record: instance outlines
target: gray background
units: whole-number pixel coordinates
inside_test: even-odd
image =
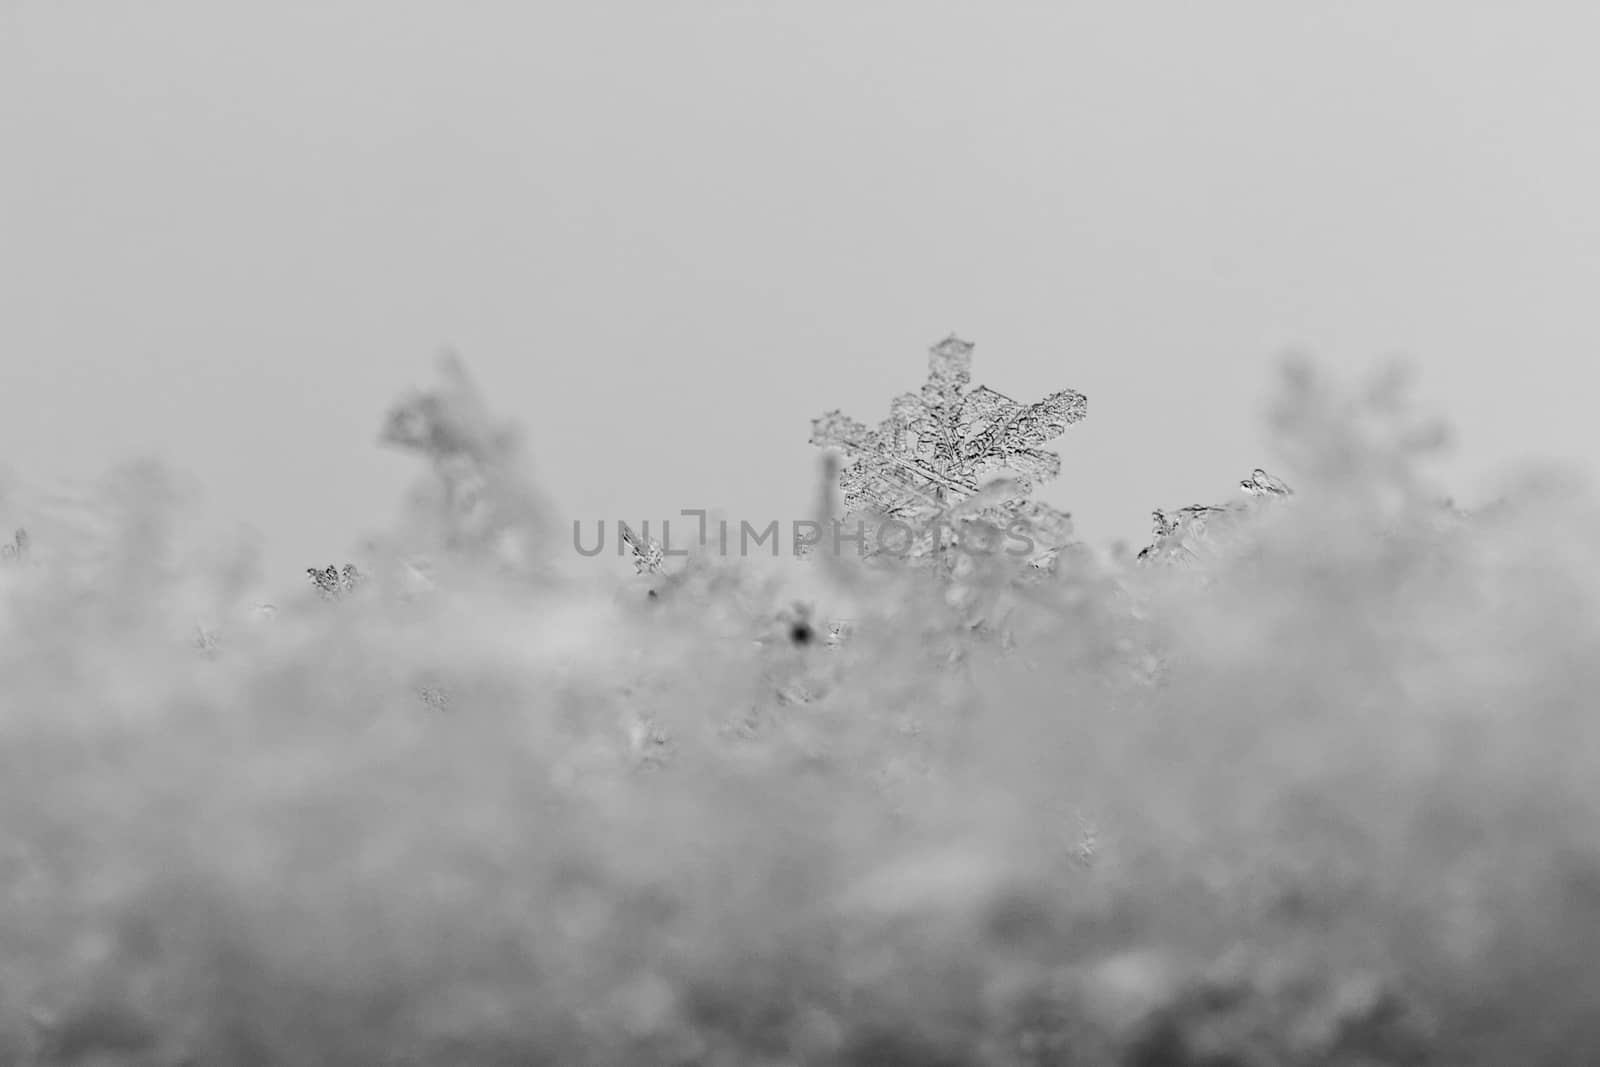
[[[1424,400],[1457,424],[1462,446],[1445,473],[1469,501],[1477,478],[1522,455],[1594,456],[1585,368],[1600,338],[1600,161],[1594,5],[1471,3],[833,3],[266,3],[0,1],[0,455],[37,482],[91,476],[116,459],[150,451],[191,470],[207,495],[192,532],[251,523],[279,572],[348,558],[358,535],[389,523],[412,466],[373,445],[382,410],[401,387],[429,381],[436,347],[458,345],[500,409],[526,423],[540,476],[566,518],[661,517],[701,505],[760,522],[802,513],[814,473],[808,420],[833,406],[873,422],[922,377],[925,347],[953,329],[978,343],[976,380],[1026,400],[1067,385],[1089,394],[1090,418],[1063,437],[1064,475],[1046,491],[1090,539],[1144,543],[1150,508],[1226,499],[1253,465],[1274,466],[1258,417],[1276,355],[1296,347],[1349,374],[1395,353],[1417,360]]]

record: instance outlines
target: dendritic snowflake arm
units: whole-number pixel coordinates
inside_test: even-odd
[[[959,390],[970,381],[972,355],[975,345],[961,339],[952,333],[930,349],[930,380],[925,388]]]
[[[1040,450],[1039,446],[1060,436],[1068,427],[1087,416],[1087,397],[1073,390],[1062,390],[1032,405],[1024,405],[988,387],[979,387],[965,398],[958,427],[961,463],[977,474],[1006,470],[1024,481],[1026,490],[1060,474],[1060,455]]]

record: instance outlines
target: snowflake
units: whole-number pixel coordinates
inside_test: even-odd
[[[347,563],[341,571],[330,564],[326,569],[307,568],[307,573],[323,598],[327,600],[339,599],[351,593],[364,580],[364,576],[352,565]]]
[[[918,393],[907,393],[892,401],[889,417],[875,430],[835,410],[813,421],[812,445],[842,451],[845,461],[838,476],[847,512],[906,523],[918,535],[913,556],[921,555],[928,528],[936,520],[959,528],[975,522],[1004,532],[1025,528],[1035,545],[1034,564],[1047,565],[1071,540],[1070,516],[1028,498],[1039,484],[1060,474],[1060,456],[1040,448],[1086,416],[1087,398],[1074,390],[1062,390],[1032,404],[1022,404],[984,385],[968,391],[973,345],[952,335],[930,349],[929,378]],[[943,547],[942,533],[931,548]]]
[[[654,574],[663,572],[664,553],[661,543],[652,538],[641,539],[626,523],[619,520],[619,537],[632,550],[637,574]]]

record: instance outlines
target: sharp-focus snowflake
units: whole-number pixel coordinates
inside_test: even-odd
[[[839,482],[848,515],[903,522],[919,535],[910,552],[914,558],[943,547],[943,536],[926,536],[935,520],[961,529],[975,522],[1003,532],[1024,530],[1035,543],[1034,564],[1044,566],[1072,541],[1070,516],[1028,498],[1038,485],[1060,474],[1060,455],[1040,448],[1086,416],[1087,398],[1074,390],[1062,390],[1032,404],[1023,404],[983,385],[969,391],[973,345],[952,335],[930,349],[929,378],[918,393],[907,393],[893,400],[889,416],[875,430],[835,410],[813,421],[812,444],[844,453]]]

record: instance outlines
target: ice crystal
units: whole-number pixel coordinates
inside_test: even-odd
[[[20,561],[26,559],[28,552],[29,539],[26,530],[20,528],[15,531],[12,541],[0,546],[0,558],[9,561],[15,560]]]
[[[1241,480],[1240,488],[1254,500],[1220,505],[1191,505],[1169,513],[1157,508],[1153,513],[1153,543],[1139,553],[1138,560],[1148,563],[1199,559],[1215,545],[1217,534],[1235,527],[1251,511],[1253,502],[1292,496],[1294,491],[1285,483],[1257,467],[1249,479]]]
[[[194,626],[193,644],[200,652],[208,657],[215,657],[218,652],[220,643],[217,631],[198,622]]]
[[[1094,867],[1101,851],[1101,833],[1096,821],[1085,812],[1079,811],[1076,815],[1076,826],[1070,848],[1070,856],[1074,863],[1083,868]]]
[[[423,454],[436,462],[463,461],[477,467],[488,467],[510,455],[517,443],[517,433],[511,426],[498,424],[490,415],[481,394],[458,354],[448,351],[441,353],[437,361],[444,387],[431,391],[411,391],[390,409],[380,436],[381,443]]]
[[[1276,496],[1280,497],[1292,495],[1292,491],[1287,484],[1267,473],[1264,469],[1256,468],[1252,473],[1252,478],[1240,482],[1241,489],[1247,494],[1260,497],[1269,496]]]
[[[653,538],[641,538],[624,522],[619,521],[619,537],[632,551],[637,574],[657,574],[663,571],[664,552],[661,544]]]
[[[940,522],[958,530],[977,523],[1001,531],[1025,531],[1035,546],[1030,561],[1046,566],[1071,540],[1070,516],[1029,498],[1035,487],[1060,473],[1060,456],[1041,447],[1087,415],[1087,397],[1073,390],[1062,390],[1032,404],[1023,404],[984,385],[969,391],[973,345],[952,334],[929,350],[929,378],[919,392],[903,394],[891,403],[889,417],[874,429],[835,410],[813,421],[812,444],[843,453],[839,482],[848,516],[904,522],[916,535],[910,554],[916,558],[945,546]]]
[[[442,385],[429,391],[411,390],[389,409],[379,436],[380,444],[419,455],[429,463],[443,495],[436,500],[446,548],[455,549],[489,545],[511,526],[542,518],[542,502],[519,490],[515,476],[521,437],[513,426],[495,419],[460,356],[447,350],[437,359]]]
[[[353,592],[364,578],[353,564],[346,564],[342,571],[330,564],[326,569],[307,568],[307,573],[323,598],[329,600],[339,599]]]

